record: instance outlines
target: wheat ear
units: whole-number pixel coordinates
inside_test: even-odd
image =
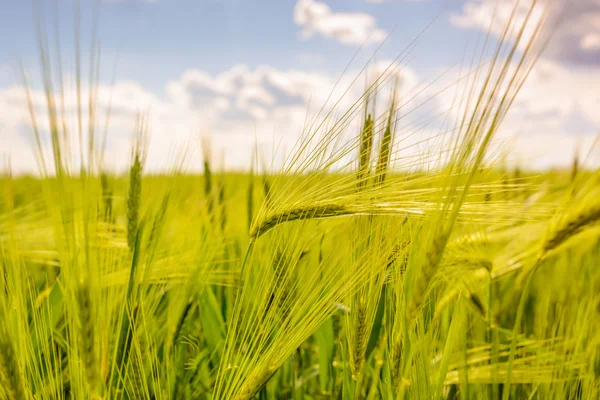
[[[282,223],[289,222],[297,220],[316,219],[332,217],[352,214],[352,212],[345,207],[339,205],[327,204],[326,205],[310,206],[277,213],[266,219],[252,229],[250,236],[252,240],[256,240],[265,233]]]
[[[572,237],[576,235],[586,228],[600,221],[600,205],[596,205],[576,215],[572,218],[561,225],[546,241],[543,247],[544,253],[547,253],[555,249]]]

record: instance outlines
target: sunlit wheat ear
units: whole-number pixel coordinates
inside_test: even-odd
[[[373,116],[369,111],[369,102],[370,94],[366,96],[364,108],[364,116],[362,120],[362,124],[360,134],[360,145],[358,159],[357,182],[357,190],[360,191],[368,184],[368,179],[371,172],[371,158],[373,149],[373,145],[375,133],[374,129],[375,123]],[[373,107],[373,111],[375,111],[375,107]]]
[[[141,162],[138,155],[136,153],[129,174],[129,189],[127,197],[127,242],[130,249],[133,249],[139,220],[140,208],[142,177],[142,169]]]
[[[363,188],[368,182],[368,177],[370,171],[374,132],[373,133],[374,123],[371,114],[368,114],[364,122],[364,125],[361,131],[361,138],[359,158],[359,163],[357,181],[358,179],[357,185],[359,190]]]
[[[260,369],[255,373],[243,384],[238,393],[234,398],[236,400],[249,400],[255,397],[258,392],[265,384],[269,379],[278,369],[268,365],[261,369]],[[264,362],[268,364],[268,359]]]
[[[370,215],[380,215],[424,219],[430,219],[445,205],[431,201],[431,197],[441,195],[444,191],[441,182],[439,188],[421,188],[402,191],[404,185],[379,187],[365,186],[360,192],[336,196],[333,192],[329,199],[321,200],[300,199],[300,201],[286,200],[289,204],[282,204],[272,210],[262,210],[256,219],[250,232],[251,241],[254,241],[272,229],[289,222],[349,216]],[[485,208],[485,204],[481,202],[468,202],[457,208],[455,218],[460,217],[465,219],[469,217],[473,220],[480,217]],[[493,216],[508,221],[512,218],[507,203],[497,208],[503,207],[507,212],[504,216],[497,214]],[[355,187],[354,176],[350,176],[348,189],[354,191]],[[336,190],[325,186],[319,191]],[[443,218],[450,219],[446,214]],[[461,186],[454,189],[462,189]]]
[[[255,240],[281,223],[301,220],[327,218],[348,215],[356,213],[343,206],[330,204],[294,209],[289,211],[274,215],[265,220],[261,221],[250,233],[251,240]]]
[[[398,87],[398,83],[396,82],[392,92],[387,119],[382,138],[381,139],[379,153],[375,175],[375,184],[380,185],[384,183],[387,174],[390,168],[392,146],[393,144],[395,134],[397,117],[395,117],[396,111],[396,99]]]
[[[129,173],[129,188],[127,196],[127,242],[130,250],[133,250],[137,233],[139,221],[142,184],[142,174],[146,156],[146,150],[148,135],[147,119],[141,113],[138,118],[132,153],[132,164]]]
[[[405,379],[402,375],[402,362],[405,355],[405,351],[404,345],[402,340],[398,338],[394,341],[389,350],[389,362],[391,373],[391,382],[392,387],[398,387],[402,382]]]
[[[585,229],[592,226],[600,221],[600,204],[595,204],[587,209],[582,211],[577,214],[572,216],[560,225],[557,228],[546,240],[543,246],[543,251],[546,253],[558,248],[559,246]]]
[[[378,275],[378,279],[374,279],[372,283],[357,291],[350,299],[351,310],[346,319],[346,332],[348,343],[348,347],[350,366],[352,373],[352,380],[362,383],[362,376],[365,363],[365,354],[377,308],[379,302],[383,278],[381,271],[373,270],[374,273]],[[360,384],[357,390],[361,390]]]
[[[353,336],[355,339],[351,347],[350,352],[351,368],[353,372],[353,379],[358,380],[364,364],[364,350],[365,350],[368,338],[368,326],[366,305],[364,304],[364,300],[360,299],[355,305],[354,309],[351,312],[355,314],[354,323],[352,327],[354,329]]]
[[[390,383],[391,388],[397,388],[403,380],[403,365],[407,355],[405,339],[406,327],[406,311],[408,298],[406,296],[405,285],[409,284],[405,278],[404,280],[406,265],[399,265],[392,271],[396,279],[390,282],[388,286],[391,290],[386,291],[387,295],[385,299],[386,303],[386,333],[388,338],[387,343],[387,361],[391,380]],[[407,251],[406,256],[407,264],[411,254]]]
[[[161,236],[161,233],[167,219],[166,217],[171,197],[168,191],[163,198],[160,207],[157,211],[154,217],[147,241],[146,247],[146,251],[151,251],[156,248]]]
[[[225,188],[225,179],[222,175],[217,186],[217,196],[219,207],[220,222],[221,232],[225,232],[226,227],[227,223],[227,208]]]
[[[214,216],[214,210],[215,206],[213,182],[213,176],[211,166],[211,148],[209,140],[207,137],[203,137],[201,142],[202,146],[203,163],[204,179],[204,184],[203,188],[206,201],[207,212],[211,219],[211,222],[215,223]]]
[[[437,268],[441,260],[449,236],[449,232],[439,231],[433,240],[432,244],[428,250],[420,268],[417,272],[417,274],[413,281],[413,285],[411,291],[410,301],[408,304],[408,317],[409,321],[414,321],[429,291],[431,283]]]

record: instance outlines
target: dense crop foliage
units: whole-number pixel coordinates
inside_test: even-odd
[[[499,126],[539,52],[541,37],[521,38],[527,19],[520,26],[511,21],[506,31],[516,32],[516,40],[500,42],[491,61],[482,64],[461,97],[462,117],[442,140],[442,150],[409,154],[401,139],[410,134],[398,124],[405,106],[394,93],[384,113],[370,105],[392,73],[385,72],[352,107],[336,119],[330,113],[308,125],[280,172],[262,173],[253,165],[249,174],[216,173],[212,168],[209,145],[204,144],[204,175],[184,175],[182,162],[163,175],[144,174],[149,124],[143,115],[138,120],[128,175],[116,176],[103,172],[102,138],[79,120],[79,137],[86,137],[86,155],[77,166],[68,158],[69,135],[54,97],[51,75],[45,77],[53,161],[45,160],[38,128],[34,132],[42,179],[12,178],[9,168],[1,181],[0,231],[0,399],[326,399],[462,398],[467,399],[600,398],[600,198],[598,173],[575,165],[572,172],[529,175],[492,165],[490,149]],[[349,120],[360,119],[359,133],[348,137]]]

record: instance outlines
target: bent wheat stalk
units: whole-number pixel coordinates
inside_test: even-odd
[[[309,206],[302,208],[295,209],[285,212],[278,213],[264,220],[251,231],[250,236],[253,241],[257,239],[265,233],[282,223],[299,220],[327,218],[354,214],[354,212],[343,206],[331,204],[324,204],[326,205]]]
[[[578,234],[586,228],[599,222],[600,220],[600,204],[597,204],[592,207],[576,215],[561,226],[547,239],[543,247],[543,251],[545,254],[555,249],[572,237]]]

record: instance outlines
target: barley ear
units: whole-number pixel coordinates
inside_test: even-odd
[[[133,164],[130,169],[129,180],[129,189],[127,199],[127,242],[130,249],[132,252],[134,247],[139,221],[140,208],[141,190],[142,185],[141,181],[142,177],[142,167],[139,154],[135,153]]]
[[[239,390],[233,400],[249,400],[253,398],[268,381],[271,377],[277,370],[269,366],[266,366],[254,374],[246,380]]]
[[[360,192],[366,185],[371,163],[371,156],[373,140],[374,122],[370,113],[368,114],[364,122],[364,125],[360,137],[360,144],[359,163],[357,179],[357,187]]]
[[[254,174],[254,162],[252,160],[249,175],[249,180],[247,192],[247,228],[250,232],[254,215],[254,183],[255,179]],[[254,158],[254,152],[253,154],[253,160]]]
[[[212,171],[210,163],[210,158],[211,152],[210,145],[208,139],[204,138],[202,142],[203,165],[204,173],[204,195],[206,199],[206,205],[208,214],[212,222],[214,222],[214,208]]]
[[[380,185],[384,183],[388,169],[389,170],[391,155],[391,150],[394,138],[395,128],[395,100],[397,88],[397,84],[393,88],[385,129],[381,140],[380,147],[379,156],[376,169],[375,180],[375,185]]]
[[[138,118],[132,152],[132,164],[130,168],[129,179],[129,187],[127,199],[127,243],[132,252],[134,247],[139,223],[140,208],[142,184],[142,178],[143,166],[145,161],[148,135],[147,128],[148,121],[146,116],[140,113]]]
[[[332,204],[324,204],[326,205],[309,206],[302,208],[294,209],[277,213],[264,219],[254,226],[250,234],[252,240],[255,240],[278,225],[287,222],[299,220],[317,219],[348,215],[352,214],[352,211],[343,206]]]
[[[217,194],[218,194],[217,198],[219,203],[220,219],[220,223],[221,231],[224,232],[227,224],[227,213],[225,193],[225,180],[223,175],[219,180]]]
[[[575,215],[575,216],[561,224],[546,240],[543,246],[544,255],[557,248],[569,239],[582,231],[587,227],[594,225],[600,221],[600,205],[594,205],[588,209]]]
[[[416,318],[422,305],[426,298],[430,288],[431,281],[432,281],[443,254],[446,243],[448,239],[449,235],[445,230],[436,235],[427,253],[424,261],[413,282],[412,293],[408,307],[408,315],[409,321],[414,321]]]

